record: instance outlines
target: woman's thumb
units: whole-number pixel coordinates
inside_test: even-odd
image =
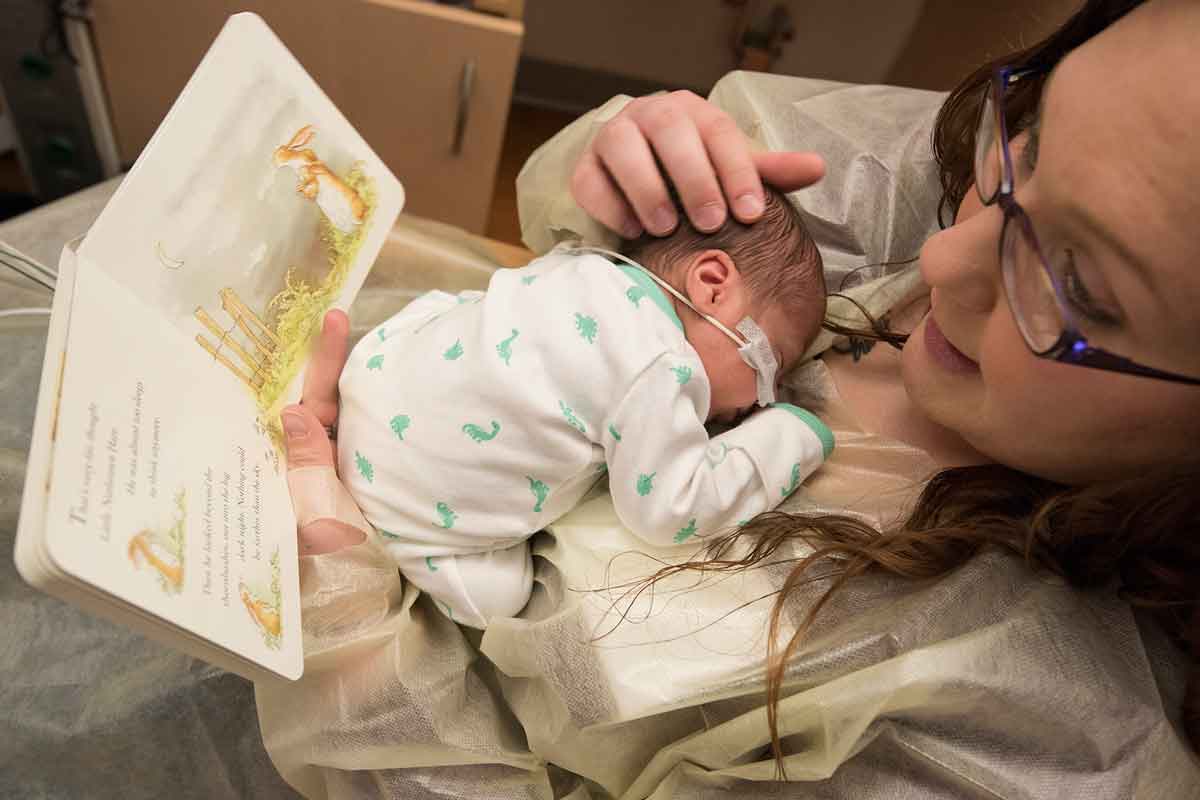
[[[325,429],[314,414],[301,405],[290,405],[281,412],[281,422],[285,435],[288,469],[310,466],[336,466],[332,444]]]

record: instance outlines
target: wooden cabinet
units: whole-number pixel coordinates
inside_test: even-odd
[[[130,165],[156,128],[227,17],[238,11],[252,11],[261,15],[406,187],[408,211],[482,233],[486,226],[523,32],[522,22],[414,0],[92,0],[93,35],[106,87],[121,160]]]

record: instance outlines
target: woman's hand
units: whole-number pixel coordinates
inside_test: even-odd
[[[751,223],[761,215],[764,205],[763,180],[786,193],[814,184],[824,175],[824,162],[816,153],[756,151],[727,114],[690,91],[634,99],[601,129],[579,159],[571,180],[571,192],[581,207],[597,220],[627,239],[639,236],[643,229],[655,235],[667,235],[679,221],[663,176],[670,178],[694,227],[707,233],[723,225],[729,206],[738,220]]]
[[[298,523],[299,551],[301,555],[315,555],[334,551],[364,541],[370,528],[337,476],[334,446],[327,429],[334,429],[338,413],[338,380],[347,357],[348,319],[343,311],[334,310],[326,314],[320,336],[306,376],[300,404],[286,407],[280,415],[285,434],[288,468],[287,478]]]

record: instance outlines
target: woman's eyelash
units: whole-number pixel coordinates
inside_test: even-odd
[[[1100,308],[1093,296],[1082,279],[1075,263],[1073,252],[1068,248],[1064,253],[1064,265],[1059,278],[1063,293],[1071,307],[1082,317],[1096,324],[1106,326],[1116,326],[1120,324],[1120,319],[1110,311]]]
[[[1037,161],[1039,142],[1040,144],[1040,116],[1035,116],[1028,129],[1029,136],[1021,155],[1021,158],[1027,170],[1031,172],[1035,169]]]

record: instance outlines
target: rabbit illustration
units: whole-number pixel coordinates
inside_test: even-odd
[[[314,138],[316,132],[311,125],[304,125],[288,143],[275,149],[273,159],[276,166],[290,166],[296,171],[299,181],[297,188],[298,193],[315,202],[332,224],[344,233],[351,232],[364,221],[366,207],[356,191],[345,184],[320,160],[314,151],[303,147]]]
[[[129,559],[139,568],[143,559],[152,567],[177,591],[182,585],[184,577],[183,567],[178,558],[168,552],[150,530],[142,530],[130,540],[127,551]]]

